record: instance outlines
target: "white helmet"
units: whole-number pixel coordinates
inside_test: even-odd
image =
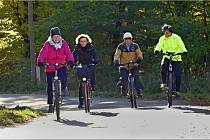
[[[130,32],[126,32],[125,34],[124,32],[123,39],[128,38],[132,38],[132,34]]]

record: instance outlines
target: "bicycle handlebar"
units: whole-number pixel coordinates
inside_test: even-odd
[[[163,55],[173,56],[180,55],[184,54],[182,53],[184,52],[181,53],[169,52],[162,53],[164,52],[160,53]]]
[[[95,66],[95,64],[81,65],[83,64],[76,64],[78,65],[74,65],[73,68],[81,68],[86,67]]]
[[[62,64],[64,63],[57,63],[53,64],[45,63],[44,65],[45,67],[54,66],[55,67],[64,66],[68,65],[66,63]]]
[[[130,67],[130,65],[140,65],[138,63],[134,61],[131,61],[127,63],[121,63],[120,62],[119,67],[123,67],[127,66]]]

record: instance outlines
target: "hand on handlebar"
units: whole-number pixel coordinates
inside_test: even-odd
[[[41,67],[45,65],[43,62],[38,62],[38,66]]]
[[[114,60],[113,63],[115,66],[120,66],[120,64],[118,60]]]

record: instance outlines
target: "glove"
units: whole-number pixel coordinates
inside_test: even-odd
[[[66,61],[67,66],[73,67],[74,65],[72,61]]]
[[[118,60],[114,60],[113,63],[115,66],[119,66],[119,61]]]
[[[155,55],[155,57],[159,57],[160,52],[156,50],[154,53]]]
[[[136,63],[140,64],[142,60],[140,59],[142,58],[137,58]]]
[[[187,56],[187,52],[183,52],[183,56],[186,57]]]
[[[38,66],[40,67],[44,66],[44,63],[42,62],[38,62]]]
[[[156,50],[154,53],[155,55],[159,55],[159,51]]]
[[[92,63],[96,65],[98,62],[99,61],[93,60],[92,59]]]

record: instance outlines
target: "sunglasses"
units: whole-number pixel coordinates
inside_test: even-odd
[[[125,38],[125,40],[131,40],[131,38]]]

